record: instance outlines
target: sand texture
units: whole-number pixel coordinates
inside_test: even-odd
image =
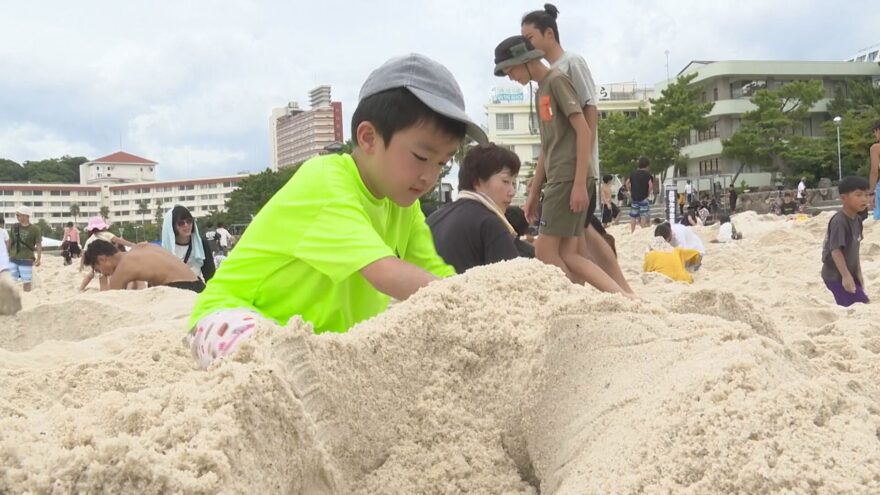
[[[534,261],[518,260],[482,268],[434,284],[346,334],[315,335],[297,318],[283,328],[266,324],[233,357],[202,373],[182,343],[193,293],[164,288],[133,292],[75,294],[79,273],[50,256],[40,272],[41,286],[23,297],[24,310],[15,317],[0,317],[0,493],[434,493],[661,494],[880,493],[880,305],[838,308],[819,279],[820,251],[829,215],[798,223],[746,213],[735,220],[746,240],[728,245],[712,244],[693,285],[674,283],[659,274],[640,274],[642,256],[653,232],[614,227],[622,267],[643,299],[639,303],[569,284],[560,272]],[[861,257],[869,295],[880,304],[880,225],[867,221]],[[717,226],[697,229],[705,242],[715,238]]]

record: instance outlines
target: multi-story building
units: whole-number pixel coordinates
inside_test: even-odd
[[[273,170],[283,167],[296,165],[324,152],[327,145],[343,142],[342,103],[331,101],[331,86],[323,85],[310,91],[310,110],[300,109],[298,103],[292,100],[286,107],[272,109],[269,123],[270,133],[272,166]]]
[[[851,57],[846,60],[849,62],[871,62],[880,63],[880,43],[864,48],[857,53]]]
[[[34,211],[33,223],[43,219],[53,227],[74,220],[70,207],[76,204],[79,208],[78,220],[99,215],[103,206],[109,210],[109,220],[116,222],[133,222],[154,219],[158,207],[166,211],[178,203],[185,206],[197,217],[208,215],[213,211],[222,211],[232,192],[247,175],[237,175],[207,178],[158,181],[154,180],[156,162],[122,152],[118,152],[80,165],[80,184],[0,183],[0,215],[8,218],[7,222],[13,222],[15,211],[21,206],[30,206]],[[142,204],[147,213],[140,213]]]
[[[524,196],[527,179],[533,175],[540,149],[540,138],[534,97],[530,98],[528,87],[498,86],[491,91],[491,102],[486,105],[488,120],[488,136],[490,141],[514,151],[522,162],[518,192],[519,200]],[[653,96],[654,90],[634,83],[613,83],[597,86],[599,97],[597,107],[600,119],[606,118],[613,113],[622,113],[629,116],[635,116],[641,108],[650,111],[650,100]],[[601,163],[601,147],[599,153]]]
[[[794,80],[822,80],[825,90],[825,97],[812,108],[809,116],[800,128],[791,130],[797,135],[823,137],[822,123],[834,117],[827,112],[828,105],[838,91],[846,91],[848,82],[880,80],[880,66],[874,63],[844,62],[782,61],[693,61],[682,70],[680,76],[696,72],[698,76],[690,83],[702,87],[700,101],[715,103],[708,116],[713,126],[704,132],[693,131],[681,152],[689,157],[686,174],[690,177],[734,175],[740,168],[739,161],[721,157],[722,140],[730,137],[738,130],[743,114],[755,108],[750,99],[759,89],[774,89]],[[746,164],[738,180],[743,180],[753,186],[771,185],[775,179],[772,174],[763,171],[757,166]],[[659,92],[667,84],[665,80],[654,88]]]

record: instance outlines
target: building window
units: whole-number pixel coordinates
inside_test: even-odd
[[[496,130],[514,130],[514,115],[509,113],[505,113],[503,114],[496,114]]]
[[[741,80],[730,84],[730,89],[731,99],[750,98],[760,89],[765,89],[767,86],[766,80]]]
[[[607,118],[608,116],[608,112],[604,111],[600,111],[599,114],[600,121],[601,120],[603,120]]]
[[[539,156],[541,152],[541,145],[532,145],[532,159],[537,162]]]
[[[701,176],[707,175],[711,175],[716,174],[720,172],[720,162],[718,157],[713,159],[704,160],[699,162],[699,171]]]
[[[719,92],[717,87],[716,87],[714,88],[713,89],[713,101],[718,101],[719,97]]]
[[[537,131],[540,127],[539,128],[539,123],[538,114],[536,113],[530,113],[530,131],[534,130]]]

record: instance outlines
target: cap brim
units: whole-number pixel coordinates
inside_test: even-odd
[[[468,115],[446,100],[424,91],[418,88],[408,87],[406,88],[423,103],[437,113],[446,117],[466,124],[467,128],[466,132],[469,137],[480,144],[484,144],[488,143],[488,137],[481,127],[472,121]]]
[[[534,49],[512,58],[500,62],[495,65],[495,75],[502,78],[505,74],[504,69],[523,64],[533,60],[541,60],[544,56],[544,52],[538,49]]]

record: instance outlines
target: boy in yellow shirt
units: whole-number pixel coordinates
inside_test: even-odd
[[[190,321],[193,353],[204,369],[216,358],[228,355],[240,341],[248,337],[261,318],[284,324],[296,314],[313,325],[315,332],[344,332],[357,323],[385,311],[391,296],[402,301],[437,278],[454,275],[455,271],[438,256],[417,199],[433,188],[444,165],[451,159],[466,134],[481,143],[487,141],[484,132],[466,115],[463,96],[452,74],[440,64],[421,55],[413,54],[389,60],[367,77],[352,119],[352,136],[355,146],[351,154],[319,156],[304,163],[293,178],[262,208],[196,302]]]

